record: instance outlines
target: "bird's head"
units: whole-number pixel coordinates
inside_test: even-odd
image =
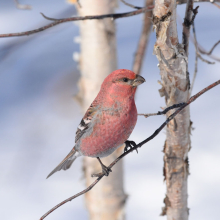
[[[142,76],[138,75],[131,71],[126,69],[121,69],[114,71],[106,77],[102,85],[102,89],[103,89],[108,93],[114,98],[127,98],[134,97],[134,95],[136,91],[137,86],[138,86],[146,81],[145,80]]]

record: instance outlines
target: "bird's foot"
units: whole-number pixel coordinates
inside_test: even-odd
[[[103,175],[103,173],[106,177],[107,176],[110,174],[108,173],[113,171],[112,170],[104,165],[102,167],[102,172],[101,173],[93,174],[92,173],[91,177],[99,177]]]
[[[112,172],[111,168],[107,167],[103,164],[102,165],[102,171],[106,177],[107,176],[109,175],[109,172]]]
[[[133,141],[131,141],[127,140],[126,142],[125,140],[125,145],[126,145],[124,149],[124,152],[126,152],[131,149],[133,149],[133,150],[131,151],[136,150],[137,152],[138,154],[138,152],[137,148],[135,149],[134,148],[137,146],[135,142]]]
[[[102,168],[102,173],[94,174],[90,175],[93,177],[99,177],[104,174],[106,176],[108,176],[110,171],[111,172],[112,172],[111,168],[108,167],[104,165],[101,161],[99,157],[97,157],[98,160]]]

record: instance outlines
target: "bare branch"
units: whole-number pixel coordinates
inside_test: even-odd
[[[209,52],[207,52],[203,50],[200,48],[199,49],[200,53],[208,55],[211,55],[216,46],[220,43],[220,39],[219,41],[215,43],[213,47],[211,48]]]
[[[58,21],[62,19],[51,18],[45,15],[41,12],[40,14],[46,19],[52,21]]]
[[[125,13],[109,14],[97,16],[93,16],[77,17],[66,18],[62,19],[58,19],[50,18],[44,15],[45,17],[46,18],[50,20],[54,20],[56,21],[48,25],[41,27],[40,28],[28,31],[15,33],[1,34],[0,33],[0,38],[13,37],[23,36],[27,36],[43,31],[59,24],[62,23],[73,21],[84,20],[90,20],[97,19],[110,18],[115,19],[120,18],[127,17],[140,14],[141,13],[145,12],[154,8],[154,5],[150,5],[152,6],[148,6],[148,8],[142,8],[132,12]],[[182,4],[186,3],[186,0],[177,0],[177,4]],[[210,2],[207,0],[196,0],[193,2]],[[220,0],[216,0],[215,2],[220,2]]]
[[[212,47],[210,51],[207,51],[197,42],[198,51],[199,53],[207,55],[212,59],[216,61],[220,62],[220,58],[213,55],[212,54],[212,53],[215,48],[219,43],[218,41],[213,47]],[[195,45],[195,41],[193,37],[190,35],[190,38],[189,38],[191,42]],[[178,22],[181,26],[182,24],[180,17],[178,15]]]
[[[18,0],[14,0],[15,4],[18,9],[25,10],[31,10],[32,8],[32,6],[28,5],[24,5],[19,3]]]
[[[195,80],[197,75],[198,67],[198,55],[196,52],[195,59],[195,64],[193,77],[190,89],[190,95],[191,95],[193,87],[194,87]]]
[[[158,135],[163,128],[179,113],[187,106],[196,100],[196,99],[209,90],[220,84],[220,80],[219,80],[215,82],[202,90],[193,96],[185,103],[181,103],[181,107],[178,108],[174,113],[170,115],[167,119],[152,135],[134,147],[129,150],[125,152],[112,162],[112,163],[107,167],[111,169],[116,163],[128,154],[137,149],[141,147],[148,142]],[[51,213],[61,206],[70,201],[84,194],[89,191],[104,177],[104,173],[100,173],[100,175],[89,187],[84,190],[65,200],[54,207],[46,213],[39,219],[42,220]]]
[[[208,64],[215,64],[215,62],[212,62],[203,58],[201,55],[202,54],[197,53],[199,54],[197,54],[199,59],[204,62]]]
[[[220,5],[216,4],[215,2],[211,3],[220,9]]]
[[[184,49],[186,53],[187,57],[188,55],[189,40],[190,32],[190,27],[194,21],[195,18],[198,12],[199,5],[194,10],[193,7],[193,0],[188,0],[187,3],[185,14],[185,16],[183,25],[182,42],[183,46],[184,44]]]
[[[85,20],[89,20],[100,19],[109,18],[116,19],[121,18],[128,17],[140,14],[147,11],[152,10],[154,7],[154,5],[151,5],[146,8],[142,8],[135,11],[124,13],[108,14],[96,16],[91,16],[77,17],[73,17],[61,19],[58,19],[50,18],[44,15],[45,18],[51,20],[55,20],[54,22],[45,26],[30,31],[15,33],[4,34],[0,34],[0,38],[10,37],[23,36],[34,34],[40,32],[57,25],[62,23],[74,21]]]
[[[157,113],[141,114],[137,114],[140,116],[144,116],[146,118],[150,116],[163,115],[167,113],[169,111],[173,109],[181,107],[183,105],[185,105],[185,103],[178,103],[180,104],[175,104],[171,106],[168,107],[162,111],[158,111]]]
[[[208,53],[198,42],[198,49],[199,53],[204,54],[208,55],[206,54]],[[218,62],[220,62],[220,58],[215,56],[211,54],[207,56],[211,57],[210,58]]]
[[[135,6],[129,3],[128,3],[124,0],[119,0],[122,2],[126,5],[135,9],[141,9],[141,7]]]
[[[194,0],[194,3],[198,3],[207,2],[213,3],[214,2],[220,2],[220,0]],[[187,3],[187,0],[178,0],[175,2],[179,5]]]
[[[212,62],[205,59],[201,56],[200,51],[198,45],[196,34],[195,28],[195,24],[193,22],[193,29],[194,41],[196,52],[198,58],[204,62],[206,62],[208,64],[215,64],[215,62]],[[205,53],[203,54],[209,54],[207,53],[203,52]]]
[[[195,47],[195,65],[193,77],[189,93],[191,95],[193,87],[194,87],[195,80],[197,75],[198,65],[198,47],[196,39],[195,26],[193,21],[193,26],[192,24],[193,28],[194,38],[195,45],[194,43]]]
[[[149,39],[152,27],[152,20],[151,22],[152,15],[152,11],[149,11],[145,13],[144,19],[141,36],[140,37],[136,53],[134,58],[133,67],[133,72],[137,73],[135,74],[140,74],[141,69],[143,61],[145,55],[146,49]],[[145,5],[145,7],[149,7],[148,6],[153,4],[154,2],[154,0],[146,0]]]
[[[190,92],[189,92],[191,96],[192,91],[195,81],[197,75],[198,65],[198,58],[202,60],[202,61],[207,63],[210,64],[215,64],[215,62],[211,62],[205,59],[200,55],[198,45],[196,34],[195,25],[193,21],[192,27],[193,26],[192,30],[193,30],[194,41],[195,49],[195,66],[194,73],[191,85]],[[220,41],[216,43],[208,53],[203,53],[206,54],[210,55],[214,49],[218,44]]]

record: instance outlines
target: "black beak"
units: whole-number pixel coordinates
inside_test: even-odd
[[[134,87],[136,87],[145,82],[145,80],[142,76],[138,75],[135,76],[137,77],[133,80],[132,85]]]

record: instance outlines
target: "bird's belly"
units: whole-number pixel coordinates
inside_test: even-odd
[[[130,114],[130,112],[126,113],[113,115],[105,114],[100,115],[99,120],[96,124],[88,137],[82,138],[80,145],[80,150],[83,155],[93,157],[105,157],[111,154],[115,150],[123,144],[128,138],[133,130],[137,120],[137,114]]]

